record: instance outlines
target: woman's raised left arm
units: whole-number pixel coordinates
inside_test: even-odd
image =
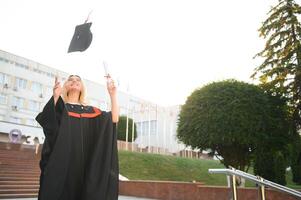
[[[117,99],[117,89],[112,78],[109,75],[107,78],[107,87],[110,97],[111,101],[111,105],[112,119],[113,123],[117,123],[119,120],[119,107]]]

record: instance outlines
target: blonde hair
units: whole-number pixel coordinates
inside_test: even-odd
[[[78,100],[80,104],[85,105],[87,105],[87,101],[86,96],[87,93],[86,88],[82,80],[83,79],[80,79],[81,85],[81,89],[80,93],[79,100]],[[62,97],[65,103],[66,102],[68,101],[68,92],[66,88],[66,83],[68,82],[68,78],[64,83],[62,89]]]

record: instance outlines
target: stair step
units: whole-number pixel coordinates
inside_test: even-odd
[[[38,185],[0,185],[0,189],[39,189],[40,186]]]
[[[37,189],[0,189],[0,194],[19,194],[34,193],[38,193],[39,190]]]
[[[11,175],[13,176],[11,177],[30,177],[34,176],[32,177],[40,176],[41,172],[40,170],[30,171],[1,171],[0,169],[0,177],[7,177]]]
[[[2,173],[3,174],[39,174],[40,172],[40,168],[38,171],[37,169],[33,170],[34,169],[29,170],[15,169],[16,170],[6,169],[1,169],[0,167],[0,177]]]
[[[4,169],[7,168],[19,169],[22,168],[34,168],[39,167],[38,165],[34,164],[19,164],[15,163],[17,164],[0,164],[0,168]]]
[[[8,155],[6,154],[15,155],[35,155],[33,154],[37,155],[40,153],[36,154],[35,151],[35,150],[26,151],[14,150],[1,150],[0,148],[1,153],[0,151],[0,156],[3,155]]]
[[[12,173],[0,173],[0,177],[39,177],[40,175],[40,173],[18,173],[20,174]]]
[[[23,165],[19,164],[15,163],[16,164],[0,164],[0,168],[9,168],[20,169],[20,167],[24,168],[39,167],[38,164],[21,164]]]
[[[38,181],[39,179],[39,177],[0,177],[0,181]]]
[[[12,155],[21,156],[37,155],[39,155],[39,153],[37,154],[36,155],[35,150],[27,151],[7,150],[1,150],[0,148],[1,153],[0,151],[0,156]]]
[[[11,161],[22,162],[30,161],[32,162],[34,161],[35,162],[40,160],[42,158],[39,156],[31,155],[25,156],[27,155],[9,155],[9,154],[5,156],[1,156],[0,154],[0,161],[13,162]]]
[[[20,154],[20,151],[19,154],[15,153],[8,153],[8,152],[4,154],[0,154],[0,158],[16,158],[21,160],[26,158],[33,159],[37,159],[41,157],[39,154],[35,154],[35,152],[27,153],[29,154]]]
[[[33,155],[29,156],[23,156],[21,157],[13,155],[9,155],[5,156],[0,156],[1,160],[10,161],[18,161],[22,162],[27,161],[35,161],[40,160],[40,157],[37,157]]]
[[[40,157],[29,156],[23,157],[25,156],[21,157],[17,157],[13,155],[8,155],[7,157],[1,156],[0,157],[1,160],[4,161],[9,161],[7,162],[12,161],[24,162],[29,161],[36,161],[40,160]]]
[[[21,180],[23,181],[0,181],[0,185],[35,185],[39,184],[39,181],[27,181]]]
[[[19,166],[19,168],[15,168],[7,167],[7,166],[5,167],[0,165],[0,172],[3,171],[27,171],[25,172],[30,171],[34,171],[40,168],[38,167],[40,166],[37,166],[33,168],[22,168],[22,166]]]
[[[7,158],[0,158],[0,164],[34,164],[32,165],[37,164],[39,164],[40,160],[41,159],[37,160],[39,159],[33,159],[29,158],[22,160],[19,159],[7,160]]]
[[[20,170],[18,171],[22,170],[27,171],[25,170],[29,171],[33,170],[34,168],[34,170],[39,169],[39,166],[31,166],[33,167],[28,166],[24,166],[20,165],[19,167],[7,166],[1,166],[0,164],[0,172],[6,170],[17,170],[15,171]]]
[[[26,194],[0,194],[0,199],[4,199],[6,198],[10,199],[9,198],[13,199],[20,198],[34,198],[38,196],[38,193],[30,193]]]
[[[21,165],[17,166],[19,167],[13,166],[6,166],[0,165],[0,170],[7,170],[5,169],[9,170],[13,169],[11,170],[20,170],[18,171],[23,170],[27,170],[31,168],[26,167],[22,168],[24,167]],[[37,166],[33,166],[33,168],[39,168],[39,165],[35,165]]]
[[[14,174],[40,174],[41,171],[37,169],[33,170],[21,170],[5,169],[0,169],[0,174],[6,173],[7,174],[11,173]]]

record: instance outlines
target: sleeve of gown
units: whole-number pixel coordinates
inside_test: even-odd
[[[61,97],[60,97],[57,102],[55,106],[54,103],[54,99],[52,96],[49,101],[46,104],[43,109],[43,111],[38,114],[35,119],[40,124],[43,129],[44,134],[45,138],[42,150],[42,157],[40,163],[40,167],[42,171],[46,165],[48,161],[48,159],[51,153],[56,140],[58,129],[60,125],[61,118],[64,107],[64,103]]]
[[[43,111],[38,114],[35,119],[41,126],[42,127],[46,138],[49,137],[53,136],[58,129],[60,125],[61,117],[64,107],[64,103],[61,97],[60,96],[55,106],[54,103],[54,99],[52,96],[49,101],[46,104],[43,109]]]
[[[112,111],[106,111],[104,112],[110,116],[110,120],[112,121],[114,127],[116,127],[117,123],[115,122],[113,122],[112,117]],[[103,112],[103,111],[102,110],[102,112]]]

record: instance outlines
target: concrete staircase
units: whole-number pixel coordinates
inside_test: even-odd
[[[39,181],[40,171],[39,166],[40,154],[35,154],[35,147],[32,145],[15,144],[0,142],[0,199],[17,198],[28,198],[37,197],[39,186]]]

